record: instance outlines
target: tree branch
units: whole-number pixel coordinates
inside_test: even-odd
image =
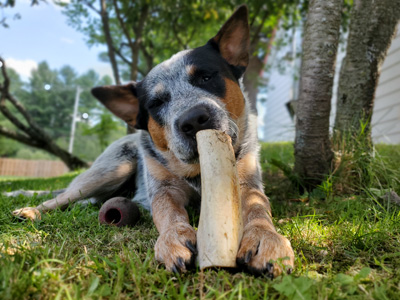
[[[9,91],[10,80],[7,71],[5,61],[0,57],[0,61],[2,64],[2,68],[1,66],[2,74],[4,79],[4,83],[0,89],[1,93],[0,104],[0,110],[6,118],[12,122],[15,126],[29,135],[38,139],[48,139],[50,138],[36,123],[31,117],[24,107]],[[25,125],[8,110],[5,103],[8,99],[12,104],[25,119],[29,126]]]
[[[147,51],[146,46],[143,44],[141,44],[141,50],[146,60],[147,68],[148,69],[147,74],[153,67],[154,56],[149,53],[149,51]],[[152,47],[152,45],[150,42],[150,47]]]
[[[133,42],[125,25],[125,23],[121,16],[120,11],[118,7],[117,2],[116,0],[113,0],[114,7],[116,12],[117,20],[118,20],[123,32],[125,36],[128,41],[128,44],[131,49],[133,49]]]
[[[192,32],[190,33],[192,34],[190,34],[188,39],[186,39],[186,44],[188,45],[193,38],[196,32],[197,32],[196,28],[193,28]]]
[[[107,46],[108,50],[108,54],[116,83],[118,86],[120,83],[120,78],[118,69],[118,65],[116,60],[115,55],[112,36],[111,36],[109,20],[107,11],[106,2],[105,0],[99,0],[101,9],[100,14],[102,22],[103,32],[105,36]]]
[[[135,33],[135,41],[132,50],[132,55],[131,76],[131,80],[136,81],[137,79],[138,72],[139,54],[142,42],[143,42],[142,38],[144,26],[147,18],[148,16],[149,9],[149,5],[145,4],[142,8],[141,11],[140,18],[138,23],[137,26],[133,26],[133,30]]]
[[[123,46],[125,45],[129,47],[130,46],[125,43],[122,43],[120,48],[119,49],[115,48],[114,49],[114,50],[118,57],[120,57],[126,64],[131,65],[132,63],[131,61],[124,56],[120,50],[122,47]]]
[[[6,67],[4,59],[0,57],[1,69],[4,80],[4,82],[1,86],[1,92],[8,91],[10,82],[6,69]]]
[[[92,4],[87,1],[83,1],[86,6],[87,6],[98,14],[101,15],[101,14],[100,10],[96,9]]]
[[[6,137],[17,141],[30,146],[35,147],[40,147],[40,144],[36,142],[38,141],[32,139],[28,136],[21,134],[15,131],[9,129],[0,125],[0,135],[2,135]]]
[[[264,14],[260,23],[256,29],[250,44],[250,48],[252,52],[255,51],[256,46],[260,39],[260,33],[265,23],[268,16],[268,12],[269,11],[265,10]]]
[[[2,63],[1,70],[5,82],[1,85],[0,94],[0,110],[5,117],[12,122],[12,124],[22,131],[23,133],[11,130],[0,125],[0,134],[25,144],[31,146],[44,150],[57,156],[66,163],[70,169],[75,169],[84,167],[88,167],[86,163],[77,157],[69,153],[65,150],[59,147],[47,133],[37,125],[23,106],[9,91],[10,81],[4,60],[0,56],[0,62]],[[16,117],[10,111],[6,106],[6,100],[10,101],[12,104],[24,118],[27,122],[29,126],[28,126],[23,123]]]
[[[174,19],[172,25],[172,31],[174,35],[174,36],[182,48],[186,49],[187,45],[181,40],[179,36],[178,31],[176,28],[176,23],[178,19],[178,17]]]

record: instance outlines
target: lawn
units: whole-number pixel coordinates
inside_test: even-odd
[[[12,199],[0,195],[0,299],[200,299],[400,299],[400,208],[381,196],[391,189],[400,194],[398,171],[400,164],[400,146],[377,145],[376,163],[391,172],[376,172],[373,183],[369,186],[360,186],[358,191],[348,195],[335,191],[335,176],[330,177],[321,187],[310,193],[298,195],[284,174],[276,165],[293,166],[292,145],[288,143],[278,144],[263,144],[261,157],[264,173],[266,191],[271,199],[275,223],[279,232],[288,237],[292,243],[296,256],[295,272],[272,280],[265,277],[256,277],[244,273],[221,270],[192,271],[179,275],[169,273],[154,260],[154,246],[158,234],[149,214],[143,211],[141,221],[133,228],[119,228],[98,225],[98,207],[76,205],[62,212],[57,211],[44,215],[41,222],[19,221],[12,218],[10,213],[14,208],[36,205],[50,197],[37,197],[29,198],[22,196]],[[65,176],[49,179],[0,179],[0,192],[20,189],[57,189],[65,187],[78,173],[73,173]]]

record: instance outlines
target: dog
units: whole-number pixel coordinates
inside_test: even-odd
[[[218,33],[203,46],[190,50],[181,51],[152,69],[142,81],[118,86],[95,87],[91,93],[114,114],[128,124],[138,129],[137,133],[128,135],[111,144],[95,161],[90,169],[76,177],[64,192],[34,208],[25,208],[14,211],[15,215],[32,219],[40,217],[40,213],[64,207],[79,200],[93,197],[100,202],[135,191],[133,200],[150,211],[159,234],[155,247],[155,258],[164,264],[167,270],[175,272],[184,272],[192,265],[196,252],[196,232],[190,224],[185,206],[200,198],[201,186],[199,161],[195,135],[199,130],[216,129],[224,132],[231,137],[236,158],[240,184],[244,226],[243,235],[237,256],[237,264],[254,274],[265,274],[270,277],[277,276],[285,269],[290,270],[294,265],[294,254],[289,240],[278,233],[273,225],[269,200],[264,194],[258,158],[258,145],[256,129],[256,118],[241,89],[241,80],[249,61],[249,30],[247,6],[241,5],[220,29]],[[282,257],[282,263],[276,263]]]

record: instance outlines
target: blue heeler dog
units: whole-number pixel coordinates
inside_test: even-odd
[[[190,267],[196,254],[196,232],[190,224],[185,206],[200,196],[200,171],[195,134],[202,129],[215,129],[225,132],[231,137],[236,157],[240,183],[244,226],[243,236],[237,256],[237,263],[253,273],[265,273],[270,277],[279,275],[282,271],[281,266],[273,261],[287,257],[281,262],[291,268],[294,264],[294,254],[289,241],[278,233],[273,225],[269,201],[264,194],[258,159],[258,146],[256,132],[256,119],[241,89],[241,80],[249,61],[249,31],[247,6],[240,6],[222,27],[215,37],[211,38],[204,46],[190,50],[181,51],[157,66],[140,82],[132,82],[126,85],[97,87],[91,91],[110,111],[130,125],[139,129],[137,133],[125,136],[111,145],[99,156],[90,169],[75,178],[64,192],[34,208],[24,208],[13,213],[33,219],[38,214],[68,205],[78,200],[93,197],[100,201],[105,201],[111,197],[125,195],[129,192],[136,192],[133,200],[151,211],[154,222],[160,234],[155,246],[155,258],[166,265],[167,269],[176,272],[184,272]]]

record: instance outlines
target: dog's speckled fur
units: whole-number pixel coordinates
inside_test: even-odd
[[[126,136],[115,142],[97,159],[89,170],[77,177],[63,193],[37,207],[38,211],[47,211],[64,206],[83,198],[94,197],[102,201],[135,190],[134,200],[152,212],[154,222],[160,234],[155,246],[155,258],[164,264],[168,270],[182,272],[192,265],[196,252],[196,232],[190,225],[185,206],[191,201],[200,198],[201,183],[195,132],[204,129],[217,129],[231,135],[237,162],[243,208],[244,232],[237,258],[238,264],[255,273],[266,273],[271,277],[282,273],[281,266],[270,261],[285,258],[282,263],[292,267],[294,263],[294,254],[289,241],[277,233],[273,225],[268,198],[264,195],[258,159],[258,146],[256,132],[256,118],[250,110],[250,106],[243,94],[240,82],[249,60],[249,30],[246,6],[240,6],[215,37],[202,47],[177,53],[168,60],[155,67],[141,82],[118,86],[97,87],[91,92],[116,115],[138,129],[138,133]],[[25,214],[20,209],[16,214]]]

